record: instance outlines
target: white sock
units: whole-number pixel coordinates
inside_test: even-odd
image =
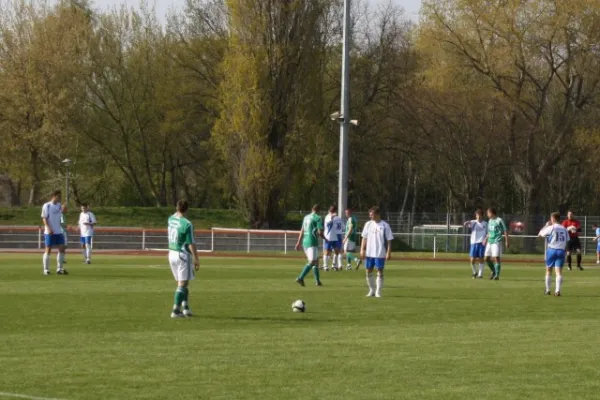
[[[92,250],[91,245],[86,245],[87,256],[87,260],[91,260]]]
[[[555,286],[556,284],[555,290],[556,292],[560,292],[563,279],[561,274],[560,276],[557,275],[556,277],[556,281]]]
[[[484,267],[484,263],[480,263],[479,266],[478,276],[483,276]]]
[[[367,274],[367,283],[370,290],[370,293],[374,293],[375,289],[375,279],[373,275],[371,274]]]
[[[57,270],[61,270],[63,269],[64,253],[59,252],[57,255]]]
[[[550,275],[546,275],[545,279],[545,283],[546,291],[550,291],[551,289],[551,284],[552,276]]]
[[[342,255],[341,253],[337,255],[337,264],[339,268],[342,268],[343,266],[343,260]]]
[[[334,270],[337,266],[337,257],[334,253],[332,257],[331,255],[332,267]]]
[[[87,258],[87,248],[85,247],[82,248],[82,253],[84,260],[84,262]]]
[[[328,268],[329,264],[329,256],[325,255],[323,257],[324,268]]]
[[[381,276],[377,276],[376,281],[376,293],[381,294],[381,290],[383,287],[383,277]]]
[[[477,272],[477,270],[474,262],[472,262],[471,265],[472,270],[472,274],[476,274]]]
[[[49,271],[49,268],[50,256],[48,253],[44,253],[43,258],[43,265],[44,271]]]

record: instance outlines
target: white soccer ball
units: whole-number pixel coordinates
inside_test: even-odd
[[[301,300],[297,300],[293,302],[292,307],[293,312],[305,312],[306,310],[306,304]]]

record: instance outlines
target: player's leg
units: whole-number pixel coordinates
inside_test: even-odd
[[[495,278],[495,269],[494,264],[492,260],[492,245],[488,243],[486,246],[484,255],[486,263],[492,272],[492,273],[489,279],[491,280]]]
[[[174,301],[171,318],[181,318],[185,316],[182,310],[184,302],[185,302],[188,296],[188,291],[187,287],[188,283],[188,278],[190,278],[190,268],[188,268],[188,259],[185,254],[181,254],[174,251],[169,251],[169,262],[174,278],[177,283],[177,287],[174,296]]]
[[[63,245],[62,240],[58,240],[59,244],[58,243],[57,264],[57,274],[64,275],[68,275],[68,271],[64,268],[65,248],[64,243]],[[58,235],[58,237],[62,238],[62,235]]]
[[[329,241],[324,241],[324,247],[323,245],[324,250],[323,259],[323,269],[326,271],[330,270],[329,269],[329,262],[331,254],[331,245]]]
[[[552,269],[554,269],[550,266],[546,266],[545,281],[545,295],[551,295],[552,275]]]
[[[83,261],[85,263],[87,259],[87,250],[85,238],[86,237],[80,237],[81,251],[82,251]]]
[[[385,260],[384,258],[379,258],[375,259],[375,268],[377,272],[376,285],[376,289],[375,296],[379,298],[380,297],[382,297],[382,292],[384,276]]]
[[[573,250],[573,242],[570,238],[567,242],[566,254],[566,258],[568,269],[568,270],[572,270],[572,259],[571,254]]]
[[[551,295],[552,275],[552,271],[554,267],[557,253],[554,249],[547,249],[546,253],[545,262],[546,267],[545,280],[545,295]]]
[[[182,274],[186,279],[178,283],[179,287],[184,287],[184,298],[182,303],[182,307],[184,316],[189,317],[193,315],[190,309],[189,302],[189,282],[195,279],[194,269],[192,263],[192,256],[188,254],[182,253],[181,258],[182,263],[181,264],[183,269]]]
[[[86,264],[91,264],[92,250],[92,238],[93,237],[89,236],[85,238],[86,254]]]
[[[494,279],[499,281],[501,270],[502,245],[501,243],[495,243],[492,247],[492,257],[494,265],[495,273],[495,275]]]
[[[478,270],[478,274],[477,278],[482,280],[483,276],[484,267],[485,259],[484,261],[485,255],[485,247],[481,242],[478,246],[477,256],[479,265]]]
[[[476,244],[471,244],[470,248],[469,255],[470,264],[472,272],[472,277],[475,278],[476,276],[476,269],[475,265],[476,255]]]
[[[597,245],[597,253],[596,251],[597,259],[596,264],[600,264],[600,241]]]
[[[340,243],[337,254],[337,265],[340,271],[343,270],[343,254],[342,250],[341,245]]]
[[[373,275],[373,271],[375,267],[375,260],[376,259],[367,257],[365,263],[366,275],[366,279],[369,290],[367,297],[371,297],[375,296],[376,286],[375,279]]]
[[[554,270],[556,275],[555,292],[555,296],[561,296],[561,290],[563,279],[562,272],[564,265],[565,258],[565,254],[563,250],[558,250],[554,262]]]
[[[65,229],[65,231],[63,231],[64,245],[65,249],[64,253],[63,264],[67,264],[66,257],[66,253],[68,246],[68,234]]]
[[[575,247],[576,245],[576,252],[577,266],[578,270],[583,271],[583,268],[581,264],[582,260],[581,243],[579,239],[577,237]]]
[[[46,275],[51,275],[49,266],[52,248],[51,235],[46,234],[44,238],[45,242],[45,248],[43,256],[43,274]]]
[[[304,249],[307,259],[307,264],[303,268],[299,276],[297,277],[296,282],[302,286],[304,286],[304,279],[309,272],[315,268],[315,266],[318,271],[318,247],[310,247]]]

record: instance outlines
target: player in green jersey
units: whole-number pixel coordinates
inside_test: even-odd
[[[318,252],[319,239],[324,237],[323,232],[324,228],[322,219],[319,215],[320,206],[316,203],[312,209],[312,213],[305,216],[303,222],[302,228],[300,232],[296,246],[296,250],[299,251],[302,246],[307,257],[308,262],[303,269],[301,273],[295,281],[302,286],[305,286],[304,279],[312,268],[317,286],[322,286],[320,279],[318,260],[319,259]]]
[[[361,266],[362,260],[354,255],[353,253],[356,249],[356,245],[358,237],[358,223],[356,218],[352,214],[352,210],[349,206],[345,211],[345,214],[347,218],[345,229],[345,234],[343,242],[343,246],[347,261],[347,270],[352,270],[352,261],[356,262],[356,270]]]
[[[503,251],[502,241],[504,238],[506,250],[509,248],[509,238],[506,226],[503,220],[496,215],[496,210],[493,208],[488,208],[487,213],[488,219],[488,232],[484,240],[484,244],[486,245],[485,254],[485,258],[488,265],[493,272],[490,278],[492,280],[499,280],[501,269],[501,258]]]
[[[174,277],[177,282],[177,287],[174,298],[174,304],[171,318],[191,317],[192,315],[189,306],[189,292],[188,287],[189,281],[194,279],[194,271],[198,271],[199,267],[199,260],[195,243],[193,225],[186,217],[189,206],[188,202],[180,199],[177,203],[176,213],[169,217],[168,222],[169,262]]]

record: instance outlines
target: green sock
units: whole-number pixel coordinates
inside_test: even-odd
[[[303,280],[310,271],[312,267],[312,265],[311,264],[307,264],[303,269],[301,273],[298,278],[298,279]]]
[[[183,301],[184,301],[185,297],[185,288],[179,286],[175,292],[174,299],[174,309],[175,309],[179,310]]]
[[[347,264],[350,265],[354,259],[355,257],[351,254],[347,254]]]
[[[494,263],[495,273],[496,277],[499,277],[500,276],[501,268],[501,264],[499,263],[495,264]]]
[[[182,302],[184,310],[189,310],[189,304],[188,300],[189,296],[189,289],[186,287],[185,287],[183,303]]]
[[[313,268],[313,272],[316,282],[320,282],[320,272],[318,266],[314,266]]]
[[[492,271],[495,275],[496,271],[494,264],[490,259],[489,261],[488,259],[487,264],[491,271]]]

